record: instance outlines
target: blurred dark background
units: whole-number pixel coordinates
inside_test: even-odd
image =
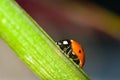
[[[84,1],[76,0],[28,0],[16,0],[21,7],[28,13],[29,13],[32,18],[53,38],[56,41],[63,39],[74,39],[78,41],[78,42],[82,44],[86,54],[86,62],[84,68],[83,68],[86,73],[90,76],[91,80],[120,80],[120,53],[120,8],[119,1],[117,0],[109,0],[111,1],[99,0]]]
[[[113,0],[109,1],[105,0],[92,0],[89,2],[92,2],[100,6],[101,7],[102,7],[108,10],[117,14],[118,15],[120,15],[120,4],[119,6],[120,2],[119,0]]]

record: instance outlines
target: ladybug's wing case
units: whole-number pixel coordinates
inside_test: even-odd
[[[71,43],[73,44],[71,44],[73,51],[78,58],[79,58],[80,62],[80,64],[79,64],[81,68],[82,68],[85,62],[85,54],[83,49],[81,45],[77,42],[73,40],[71,40]]]

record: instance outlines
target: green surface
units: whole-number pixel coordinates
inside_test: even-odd
[[[20,59],[34,72],[37,76],[43,80],[89,80],[89,79],[83,71],[75,66],[70,60],[65,57],[56,45],[54,41],[31,19],[31,17],[26,14],[13,0],[0,0],[0,36],[11,48]]]

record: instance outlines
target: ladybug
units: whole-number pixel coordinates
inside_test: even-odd
[[[66,40],[61,40],[57,42],[56,42],[58,46],[59,46],[61,50],[63,50],[66,55],[74,61],[72,62],[74,62],[82,68],[85,62],[85,56],[84,51],[82,47],[79,43],[74,40],[64,39]]]

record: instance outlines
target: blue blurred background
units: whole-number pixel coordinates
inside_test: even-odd
[[[86,55],[86,62],[84,68],[83,68],[86,73],[90,76],[91,80],[120,80],[120,31],[120,6],[118,1],[117,3],[117,0],[108,1],[100,0],[82,1],[78,0],[28,0],[16,0],[21,7],[35,20],[52,38],[56,41],[63,39],[73,39],[78,41],[83,47],[85,51]],[[38,79],[34,78],[30,80],[36,80]]]

